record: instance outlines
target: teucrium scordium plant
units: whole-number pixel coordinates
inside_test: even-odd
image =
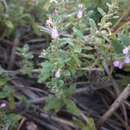
[[[98,7],[98,10],[102,16],[101,20],[98,24],[91,18],[89,18],[88,12],[86,13],[84,5],[80,3],[80,6],[77,6],[77,10],[75,14],[71,16],[69,13],[72,14],[71,9],[70,12],[64,8],[60,9],[60,4],[64,7],[61,3],[55,3],[57,5],[56,14],[54,10],[53,10],[49,17],[47,21],[47,25],[50,29],[51,42],[46,50],[44,49],[40,56],[43,61],[41,64],[40,73],[39,77],[38,82],[46,84],[49,89],[53,94],[50,97],[54,96],[57,103],[57,107],[53,104],[53,100],[49,100],[48,104],[46,108],[51,109],[56,111],[60,109],[60,107],[67,106],[67,102],[69,102],[69,98],[70,100],[72,95],[68,94],[72,86],[75,87],[75,79],[80,75],[86,73],[82,70],[87,70],[92,69],[96,65],[102,68],[102,62],[106,61],[111,63],[112,60],[110,52],[112,47],[110,36],[112,35],[111,30],[112,23],[111,20],[117,18],[118,2],[113,1],[111,4],[107,3],[108,8],[108,12],[106,12],[102,9]],[[68,15],[68,19],[61,13],[62,11]],[[67,2],[65,5],[66,7],[69,6]],[[66,35],[63,35],[67,33],[65,32],[70,32]],[[75,7],[73,11],[76,11]],[[86,36],[86,32],[90,32],[87,34]],[[70,93],[73,94],[74,92]],[[76,111],[76,106],[75,109]]]
[[[56,112],[65,107],[67,111],[71,113],[79,116],[80,112],[73,101],[73,94],[75,93],[76,83],[79,76],[87,75],[86,73],[94,69],[99,69],[104,71],[103,65],[104,61],[112,70],[114,67],[122,69],[130,65],[129,50],[130,37],[127,31],[127,27],[117,34],[112,32],[112,27],[118,19],[118,0],[114,0],[110,3],[104,4],[106,0],[104,0],[102,5],[106,7],[96,6],[100,4],[98,0],[93,0],[91,4],[96,8],[96,13],[101,14],[95,18],[93,15],[94,11],[91,8],[91,11],[87,8],[88,0],[82,0],[82,2],[78,0],[32,0],[26,1],[25,8],[21,1],[12,0],[8,6],[9,11],[7,11],[8,15],[2,15],[2,22],[4,26],[5,32],[2,36],[7,38],[14,35],[17,27],[21,30],[22,26],[23,27],[27,28],[43,38],[48,48],[44,48],[39,57],[35,53],[33,60],[33,56],[29,47],[31,47],[30,42],[24,44],[20,43],[17,50],[17,56],[19,57],[20,61],[18,65],[18,72],[21,76],[25,75],[30,78],[33,74],[40,84],[44,83],[48,88],[50,94],[45,107],[44,110],[50,110]],[[18,6],[11,6],[17,1]],[[37,60],[39,64],[35,63],[35,57]],[[42,31],[39,33],[39,26]],[[86,126],[82,129],[86,130]],[[5,33],[9,31],[9,34]],[[3,104],[1,107],[5,106]],[[26,8],[28,4],[28,8]],[[34,16],[32,15],[34,12]],[[22,35],[24,34],[24,30]]]

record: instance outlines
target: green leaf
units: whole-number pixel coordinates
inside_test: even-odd
[[[68,44],[71,46],[74,46],[74,44],[72,40],[73,39],[67,38],[61,38],[63,39],[59,39],[60,43],[62,46]]]
[[[81,0],[84,5],[87,6],[85,5],[89,4],[89,0]]]
[[[97,26],[94,20],[90,18],[89,17],[89,22],[91,29],[91,33],[94,34],[97,32]]]
[[[82,48],[77,45],[75,45],[74,49],[74,53],[81,53],[82,49]]]
[[[130,45],[130,38],[129,34],[120,34],[119,37],[119,39],[124,46],[126,46]]]
[[[62,108],[64,104],[62,100],[62,99],[57,98],[53,96],[50,96],[47,101],[47,103],[44,108],[45,111],[50,111],[51,110],[55,112],[58,112],[61,108],[61,106]]]
[[[42,63],[42,68],[39,78],[38,82],[42,83],[43,82],[47,80],[52,74],[53,65],[50,63],[46,61],[47,62]]]
[[[95,124],[93,119],[91,118],[89,118],[86,126],[83,126],[85,127],[81,130],[96,130]]]
[[[5,23],[8,28],[13,29],[14,27],[13,23],[11,23],[13,22],[8,20],[7,22],[7,19]]]
[[[64,95],[67,97],[71,97],[74,93],[76,88],[75,85],[71,85],[71,86],[64,89]]]
[[[51,6],[51,4],[49,0],[45,2],[43,6],[43,10],[48,11],[50,6]]]
[[[8,80],[7,79],[0,76],[0,88],[7,84]]]
[[[114,49],[115,53],[120,54],[122,54],[122,51],[124,47],[120,41],[116,38],[113,38],[112,41],[112,45]]]
[[[69,100],[65,100],[66,107],[68,112],[69,112],[75,115],[80,116],[80,111],[78,107],[77,107],[73,101]]]
[[[5,125],[10,127],[11,130],[12,130],[12,127],[15,127],[19,120],[23,118],[20,116],[20,115],[12,113],[10,113],[6,115],[4,119]]]
[[[94,60],[95,59],[94,55],[90,54],[86,54],[82,53],[81,56],[88,59],[93,59]]]
[[[107,14],[106,13],[102,8],[98,8],[98,12],[103,16]]]
[[[35,34],[40,35],[40,33],[39,24],[35,22],[33,22],[32,25],[33,30]]]
[[[0,90],[0,99],[3,99],[8,97],[12,94],[13,90],[8,86],[5,86],[2,90],[1,92]]]
[[[79,30],[77,28],[73,27],[74,35],[75,35],[80,38],[83,39],[84,39],[83,33]]]
[[[8,96],[9,106],[10,110],[13,110],[15,107],[15,101],[14,96],[15,95],[11,94]]]

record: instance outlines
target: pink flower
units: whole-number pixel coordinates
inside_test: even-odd
[[[8,105],[4,102],[0,104],[0,109],[4,108]]]
[[[113,63],[114,67],[118,67],[120,63],[120,61],[114,61]]]
[[[83,14],[83,10],[81,9],[80,9],[77,14],[77,18],[79,19],[82,18]]]
[[[58,69],[56,73],[55,72],[55,76],[56,78],[60,78],[61,74],[61,69]]]
[[[56,28],[52,28],[51,31],[51,35],[52,39],[57,39],[59,36],[58,30]]]
[[[46,23],[49,27],[53,25],[52,19],[49,17],[49,18],[46,22]]]
[[[127,47],[123,49],[123,54],[128,55],[130,48]]]
[[[124,64],[123,62],[119,61],[114,61],[113,63],[114,67],[116,67],[120,69],[122,69]]]
[[[122,63],[121,61],[118,67],[120,69],[122,69],[124,65],[123,61]]]

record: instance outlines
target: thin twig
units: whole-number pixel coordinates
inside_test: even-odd
[[[14,43],[12,48],[10,57],[8,65],[8,69],[12,69],[14,62],[15,64],[14,60],[15,62],[16,53],[16,49],[19,43],[20,33],[18,32],[16,32],[16,36],[14,40]]]
[[[56,122],[57,122],[68,125],[69,126],[75,128],[77,128],[77,126],[76,126],[70,121],[68,121],[64,119],[58,117],[52,116],[51,117],[47,114],[43,113],[39,114],[42,115],[40,116],[47,119],[51,119]]]
[[[116,112],[116,108],[117,110],[118,108],[123,102],[124,101],[127,99],[130,94],[130,85],[128,85],[124,90],[114,102],[109,109],[100,119],[98,123],[98,128],[100,128],[108,118],[112,115],[115,110]]]
[[[121,92],[119,86],[115,80],[113,78],[110,72],[108,65],[106,63],[102,64],[104,65],[104,68],[106,72],[110,78],[112,82],[113,86],[113,87],[114,88],[117,98]],[[127,114],[127,112],[126,108],[124,104],[123,105],[122,103],[120,108],[123,114],[124,118],[127,124],[126,127],[127,130],[128,123],[127,116],[126,112]]]

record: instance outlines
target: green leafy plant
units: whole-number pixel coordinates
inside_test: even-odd
[[[29,47],[26,43],[26,46],[25,44],[23,48],[17,48],[17,54],[19,54],[20,55],[22,60],[21,59],[21,64],[20,67],[21,65],[20,69],[21,67],[20,72],[23,74],[28,74],[26,75],[31,76],[33,68],[33,61],[32,63],[33,56],[31,52],[29,52]]]
[[[5,111],[0,111],[0,129],[3,129],[1,130],[6,129],[13,130],[17,128],[17,125],[21,118],[21,116],[13,113],[3,112]]]
[[[66,0],[35,0],[37,1],[29,0],[12,0],[8,1],[4,0],[0,0],[0,39],[14,39],[17,34],[18,29],[21,37],[22,36],[27,32],[24,30],[29,30],[29,32],[45,39],[45,41],[47,44],[47,48],[44,48],[40,56],[35,56],[38,60],[38,64],[34,66],[33,59],[34,61],[33,55],[29,48],[29,44],[25,43],[18,45],[16,54],[19,56],[19,64],[18,73],[22,75],[27,75],[31,78],[32,74],[36,72],[37,79],[38,83],[45,84],[49,92],[48,99],[44,108],[45,111],[59,112],[61,108],[65,108],[68,112],[73,114],[77,116],[82,116],[80,111],[74,102],[72,97],[75,92],[77,79],[81,76],[87,75],[86,73],[91,71],[93,69],[100,69],[104,72],[104,63],[107,64],[110,69],[110,73],[112,73],[114,67],[121,69],[125,66],[125,70],[129,71],[129,63],[123,63],[130,61],[129,54],[129,46],[130,38],[128,30],[129,26],[126,25],[125,28],[118,33],[113,32],[113,25],[117,25],[121,10],[120,9],[121,7],[120,2],[125,7],[126,2],[115,0],[112,1],[108,0]],[[0,94],[0,99],[8,99],[10,108],[13,109],[15,103],[13,95],[14,91],[10,89],[10,85],[6,79],[5,77],[0,77],[0,86],[1,91]],[[16,122],[20,118],[10,112],[1,112],[1,116],[3,113],[5,118],[0,121],[1,122],[7,125],[7,127],[11,127],[12,121]],[[78,121],[79,126],[84,130],[95,130],[94,122],[91,118],[86,124]],[[20,36],[20,42],[25,42]],[[121,67],[121,62],[123,64]],[[14,115],[14,119],[12,116]]]
[[[6,128],[10,130],[12,130],[16,128],[17,126],[18,121],[21,119],[21,116],[17,114],[11,112],[11,109],[12,111],[15,107],[14,95],[14,91],[10,85],[9,87],[8,80],[8,79],[2,76],[0,76],[0,129],[4,129]]]
[[[96,22],[91,18],[89,18],[89,15],[83,16],[81,16],[81,19],[77,22],[78,17],[73,17],[73,16],[69,18],[64,22],[63,23],[59,23],[59,21],[56,21],[56,17],[58,19],[60,15],[56,16],[52,15],[50,20],[49,23],[51,25],[50,30],[54,25],[56,30],[56,28],[59,28],[55,31],[57,32],[51,32],[52,34],[55,33],[56,38],[52,37],[52,41],[47,49],[43,51],[40,57],[43,58],[43,62],[41,64],[39,79],[38,81],[41,83],[46,83],[47,86],[50,90],[55,96],[58,108],[59,108],[59,106],[63,107],[63,101],[67,108],[69,108],[68,104],[66,103],[70,104],[67,98],[69,98],[65,91],[70,91],[71,86],[75,86],[74,80],[78,77],[79,74],[84,73],[82,70],[86,70],[92,68],[96,65],[97,65],[101,66],[104,59],[109,62],[113,59],[110,59],[111,56],[108,57],[108,55],[110,55],[108,46],[110,45],[111,47],[111,43],[109,38],[111,34],[111,29],[112,24],[111,20],[115,18],[117,18],[118,3],[115,1],[110,4],[107,3],[108,9],[107,13],[103,9],[99,8],[98,9],[99,12],[102,16],[101,20],[97,25]],[[68,37],[59,37],[60,34],[56,34],[59,33],[58,29],[64,31],[69,30],[67,29],[71,30],[71,32]],[[84,34],[87,30],[87,28],[90,30],[89,38],[85,36],[84,35]],[[87,23],[83,23],[84,19],[84,17],[88,19],[89,25]],[[95,63],[96,55],[99,53],[98,61],[96,62]],[[82,6],[78,8],[83,11],[84,9],[83,4]],[[56,107],[51,103],[50,102],[51,106],[51,107],[46,107],[50,109],[53,106]],[[73,21],[69,26],[68,24],[70,20]],[[66,1],[66,6],[71,3],[67,2]],[[93,49],[97,50],[92,54]],[[63,100],[61,104],[59,103],[62,99]],[[74,106],[72,102],[70,106]],[[86,27],[86,29],[82,28],[83,26]],[[63,20],[62,15],[61,15],[61,19]],[[51,102],[53,101],[52,100],[48,100]],[[67,103],[64,102],[66,99]],[[105,43],[107,40],[107,44]],[[106,56],[108,53],[107,58]],[[70,110],[71,112],[71,107]]]

